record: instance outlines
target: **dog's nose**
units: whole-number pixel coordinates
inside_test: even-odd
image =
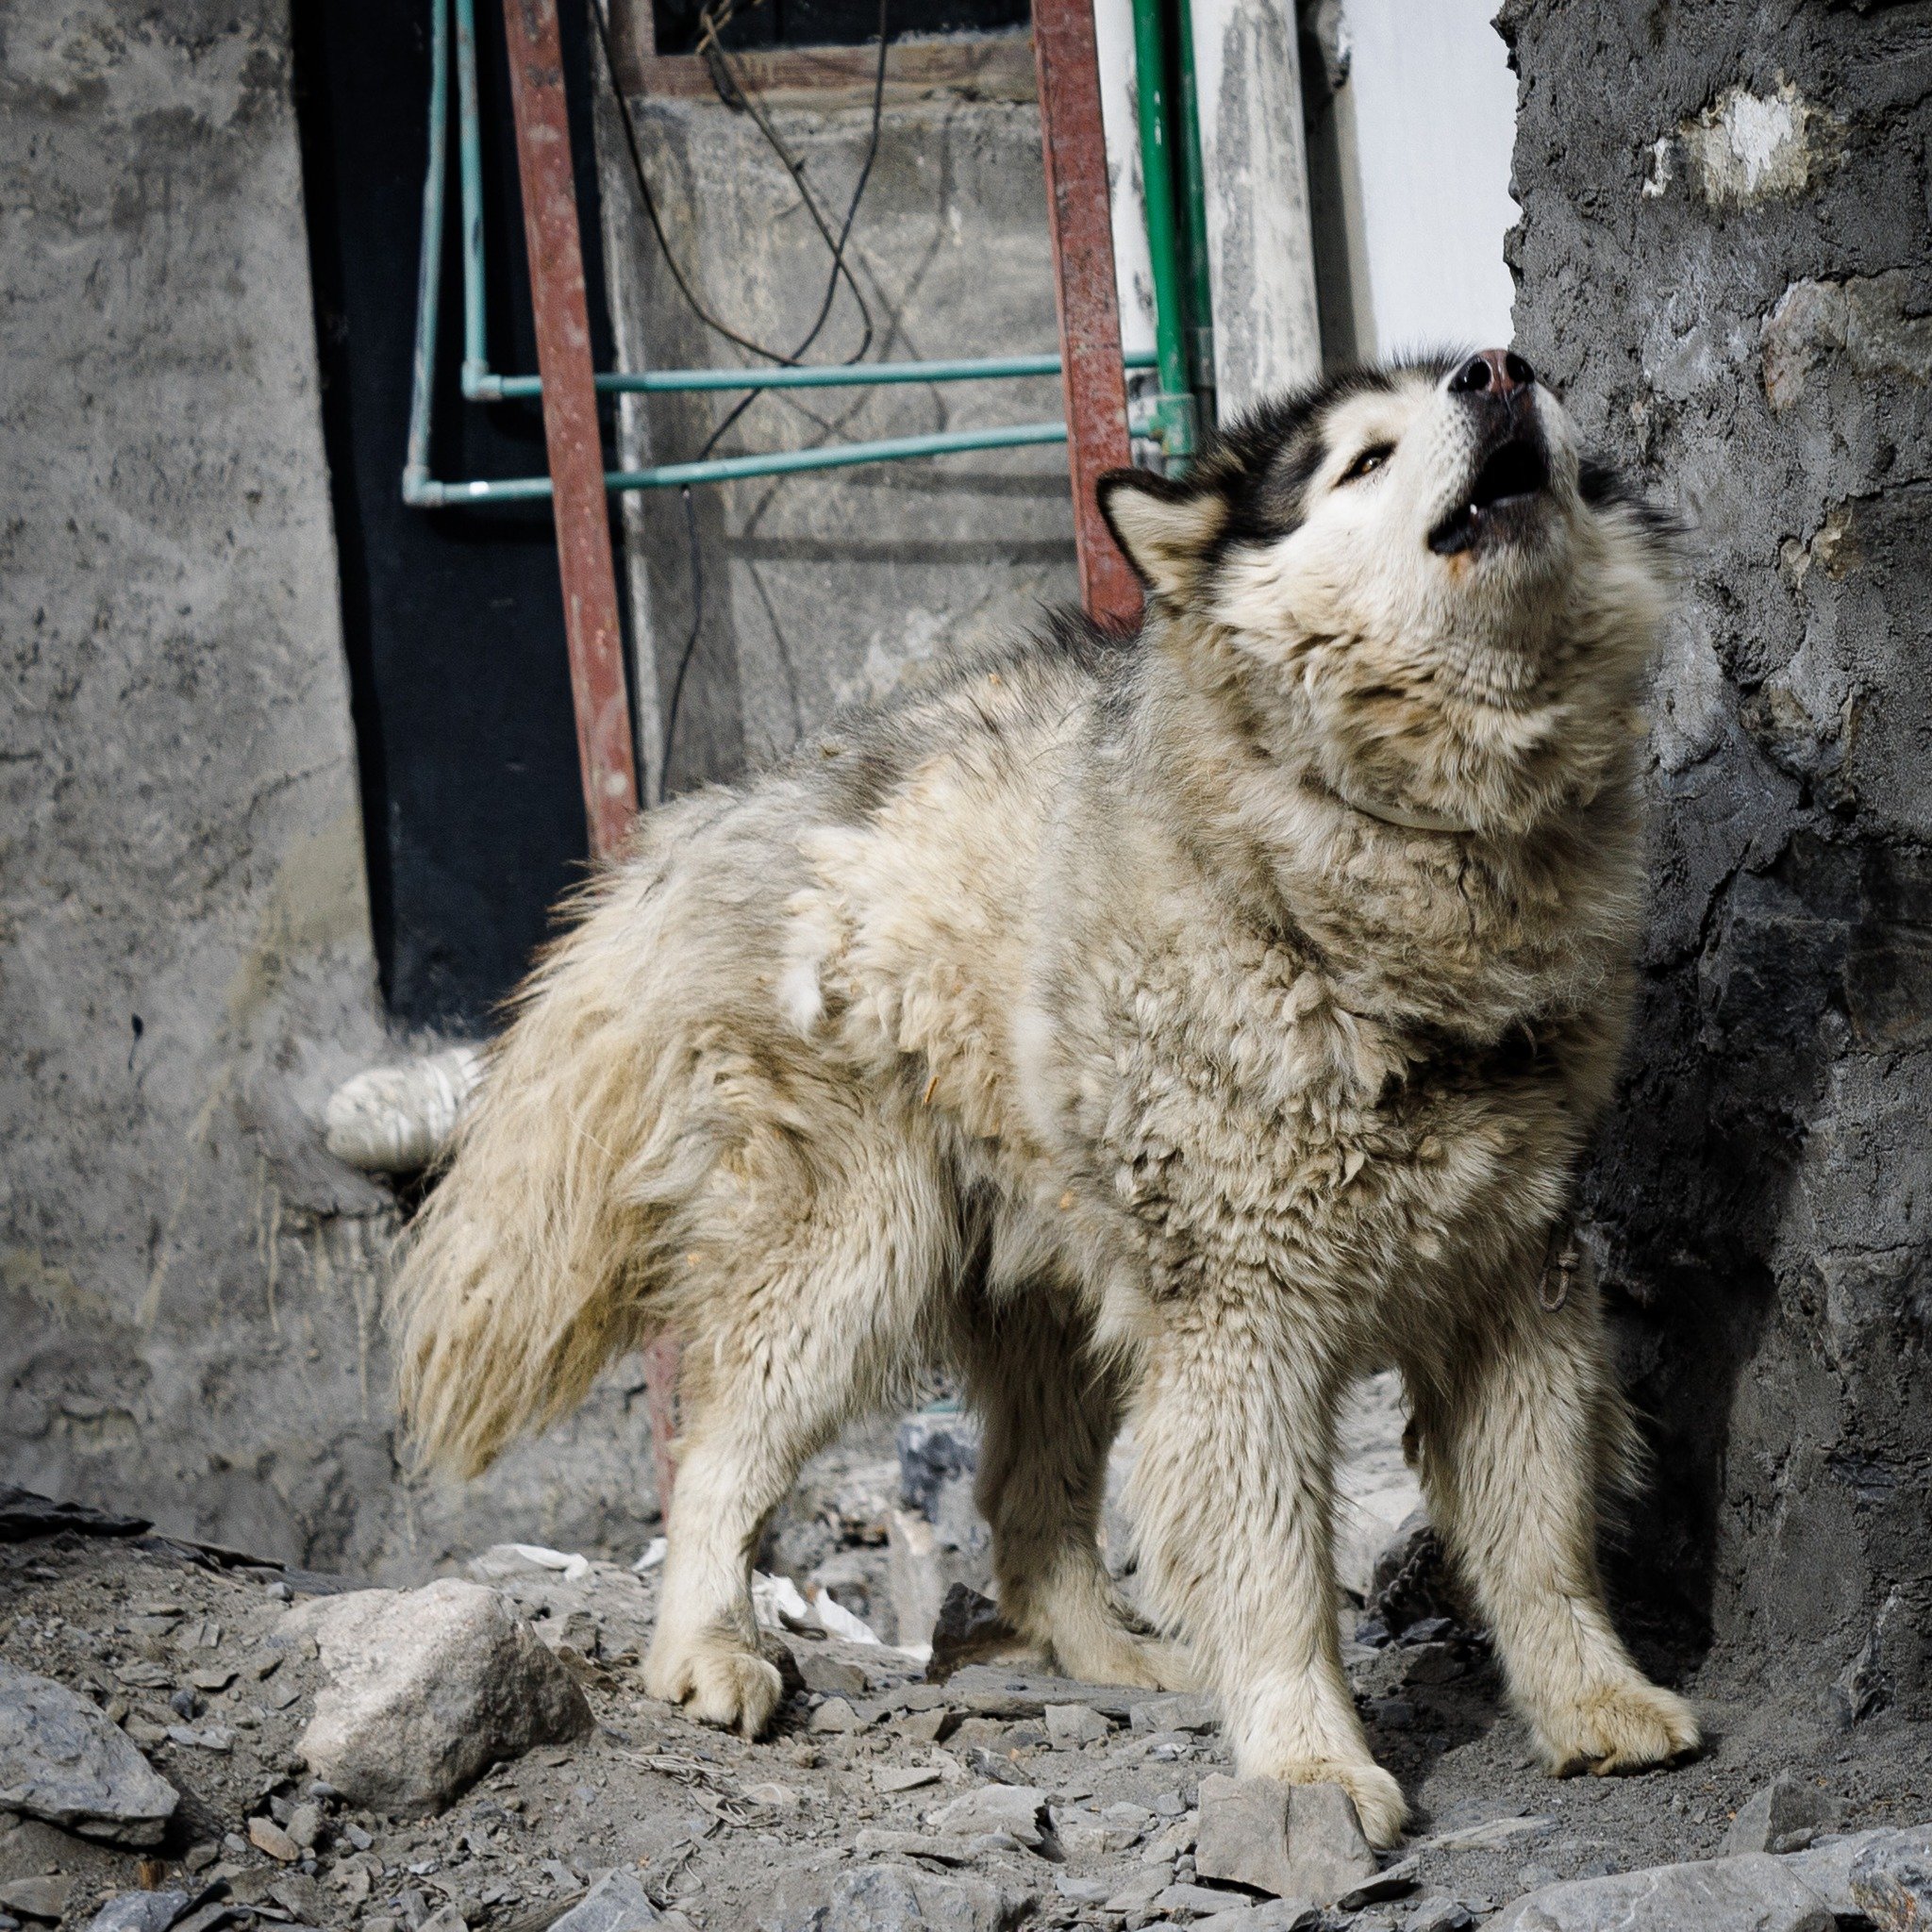
[[[1448,386],[1450,392],[1459,394],[1490,392],[1505,398],[1515,391],[1532,386],[1536,381],[1535,372],[1525,360],[1510,350],[1489,349],[1472,356],[1452,376]]]

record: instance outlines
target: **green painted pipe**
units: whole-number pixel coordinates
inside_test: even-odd
[[[411,393],[403,489],[405,502],[417,501],[411,491],[438,488],[430,481],[428,464],[431,424],[431,399],[441,260],[448,87],[447,11],[443,0],[431,0],[432,30],[431,83],[428,114],[428,147],[424,193],[424,212],[417,305],[417,325],[412,361]]]
[[[1064,423],[1043,423],[967,430],[662,465],[641,470],[606,473],[607,489],[617,491],[674,488],[994,449],[1064,442],[1068,434]],[[406,501],[424,508],[548,499],[552,490],[548,477],[436,484],[424,478],[412,495],[406,487]]]
[[[475,0],[455,0],[456,41],[458,87],[458,147],[461,190],[464,330],[463,393],[470,396],[472,381],[488,378],[483,282],[482,170],[477,86]]]
[[[403,481],[404,502],[421,508],[549,499],[548,477],[441,482],[430,477],[428,466],[435,344],[438,331],[450,111],[449,0],[430,0],[432,30],[428,141],[408,454]],[[607,473],[607,488],[618,491],[675,487],[1066,441],[1063,422],[955,431]],[[595,379],[600,391],[641,393],[861,386],[1020,378],[1061,374],[1059,356],[1046,355],[750,370],[708,369],[600,375]],[[484,319],[480,127],[476,91],[475,0],[453,0],[457,41],[458,146],[463,225],[464,357],[461,390],[469,400],[532,399],[541,395],[541,376],[499,376],[488,370]],[[1123,358],[1129,370],[1155,367],[1159,358],[1140,351]],[[1132,433],[1153,433],[1154,425],[1135,421]]]
[[[1186,263],[1187,333],[1192,385],[1207,419],[1212,421],[1211,392],[1215,386],[1213,315],[1202,142],[1191,0],[1176,0],[1181,106],[1178,154]]]
[[[880,387],[902,384],[1014,379],[1061,375],[1061,359],[1057,353],[1032,356],[743,369],[712,368],[597,375],[597,391],[608,393],[654,393],[837,387]],[[541,376],[491,376],[483,400],[525,400],[541,397]],[[1136,350],[1124,356],[1124,366],[1132,371],[1156,367],[1154,353]]]
[[[1184,335],[1184,301],[1176,230],[1171,129],[1173,122],[1168,100],[1161,0],[1133,0],[1139,128],[1154,302],[1159,393],[1155,400],[1156,433],[1171,464],[1182,470],[1192,454],[1194,406],[1190,388]]]

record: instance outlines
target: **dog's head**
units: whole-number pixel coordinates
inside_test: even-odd
[[[1247,695],[1265,701],[1270,683],[1323,741],[1312,760],[1345,797],[1361,790],[1452,822],[1519,823],[1591,758],[1592,732],[1572,733],[1567,775],[1554,726],[1618,709],[1627,742],[1629,708],[1662,606],[1669,561],[1668,525],[1604,469],[1582,458],[1569,415],[1519,356],[1497,351],[1344,374],[1253,413],[1213,441],[1185,478],[1112,471],[1100,483],[1101,508],[1174,635],[1209,638],[1241,665]]]

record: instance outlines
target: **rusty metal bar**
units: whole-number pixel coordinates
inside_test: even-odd
[[[632,824],[638,806],[587,306],[555,0],[504,0],[513,103],[548,456],[580,759],[591,850],[600,858],[615,850]]]
[[[1130,625],[1138,620],[1141,602],[1138,582],[1100,517],[1094,487],[1102,472],[1131,462],[1110,222],[1110,208],[1091,0],[1035,0],[1033,23],[1044,167],[1053,247],[1077,553],[1083,605],[1095,621]]]
[[[637,817],[638,802],[633,739],[626,692],[556,0],[504,0],[530,283],[579,754],[591,851],[600,858],[615,853]],[[676,1347],[663,1341],[645,1350],[646,1394],[661,1507],[668,1514],[675,1474]]]

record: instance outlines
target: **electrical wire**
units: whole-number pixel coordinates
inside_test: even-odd
[[[696,294],[670,245],[645,171],[629,102],[617,81],[607,0],[590,0],[589,10],[596,25],[604,56],[604,68],[618,108],[631,171],[646,217],[673,282],[697,319],[724,339],[766,360],[782,366],[788,359],[782,352],[773,350],[741,334],[712,315]]]
[[[832,258],[824,295],[809,329],[789,354],[766,348],[715,319],[698,299],[672,254],[645,175],[628,99],[618,85],[606,7],[590,0],[605,53],[604,67],[618,106],[635,185],[675,285],[697,319],[724,338],[780,366],[795,366],[821,334],[830,317],[841,277],[859,311],[862,326],[858,346],[842,361],[859,362],[871,345],[874,333],[872,314],[846,258],[847,245],[879,150],[889,41],[889,0],[879,0],[878,40],[867,150],[836,237],[806,178],[804,165],[793,157],[735,72],[717,36],[736,11],[736,0],[724,0],[716,16],[708,5],[699,16],[703,28],[699,44],[724,105],[749,113],[792,181]],[[691,584],[691,623],[679,658],[662,735],[658,802],[667,800],[670,765],[685,684],[700,641],[705,614],[704,580],[693,498],[689,485],[679,491],[686,526]],[[707,459],[722,438],[765,392],[751,390],[732,407],[708,438],[696,460]]]

